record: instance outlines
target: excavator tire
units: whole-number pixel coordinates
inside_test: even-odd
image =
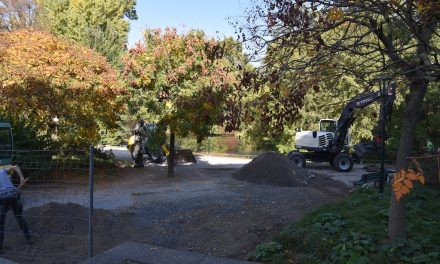
[[[333,166],[336,171],[343,172],[348,172],[352,170],[353,166],[353,160],[350,156],[346,154],[341,153],[337,155],[336,156],[333,161]]]
[[[299,152],[294,151],[287,153],[287,156],[292,162],[294,164],[299,167],[300,167],[304,168],[306,165],[306,160],[304,155]]]

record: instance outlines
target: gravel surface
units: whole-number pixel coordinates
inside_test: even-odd
[[[96,254],[128,240],[172,248],[196,251],[204,254],[243,259],[254,249],[256,245],[269,239],[290,223],[298,220],[308,212],[324,204],[333,202],[347,196],[348,191],[346,185],[319,174],[309,181],[308,186],[294,187],[282,187],[267,185],[259,185],[233,179],[232,174],[250,160],[246,159],[205,157],[196,164],[188,165],[181,164],[176,167],[174,179],[167,177],[167,167],[155,164],[139,169],[124,167],[105,172],[100,172],[95,185],[94,237]],[[24,197],[44,200],[26,204],[25,216],[34,232],[34,245],[23,245],[23,239],[10,213],[6,225],[8,232],[4,256],[20,263],[76,263],[87,257],[87,181],[73,185],[60,185],[50,188],[28,188],[24,190]]]

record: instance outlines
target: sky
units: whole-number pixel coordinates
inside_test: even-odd
[[[131,47],[137,42],[142,39],[142,33],[144,28],[159,28],[174,27],[178,29],[178,32],[185,32],[191,29],[202,29],[208,36],[221,39],[228,36],[232,36],[236,38],[235,30],[233,26],[228,23],[228,16],[233,21],[243,19],[245,10],[249,5],[252,0],[137,0],[137,7],[138,21],[130,21],[131,26],[128,38],[128,42]]]

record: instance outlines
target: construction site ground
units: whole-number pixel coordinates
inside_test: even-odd
[[[167,177],[167,167],[163,164],[149,164],[144,168],[133,168],[127,165],[109,171],[104,175],[97,176],[94,195],[94,253],[98,254],[127,241],[169,248],[195,252],[207,255],[245,260],[250,252],[260,243],[268,240],[289,224],[300,219],[308,212],[324,204],[337,201],[347,196],[352,180],[358,180],[363,172],[360,165],[356,165],[352,173],[335,173],[328,164],[309,164],[311,180],[307,185],[298,187],[282,187],[266,185],[259,185],[233,179],[231,175],[251,160],[237,158],[198,156],[198,164],[177,164],[174,178]],[[54,219],[44,222],[28,217],[28,222],[33,230],[67,228],[72,235],[61,241],[55,237],[34,235],[34,245],[24,245],[17,240],[8,240],[6,250],[24,253],[19,255],[5,253],[3,257],[21,263],[49,263],[47,259],[38,258],[38,254],[49,251],[64,258],[60,263],[76,263],[87,258],[87,222],[73,220],[68,223],[57,223]],[[80,218],[87,218],[88,208],[83,205],[65,201],[60,203],[39,204],[26,208],[25,216],[46,215],[68,215]],[[63,195],[63,199],[84,201],[88,196],[86,181],[72,193],[72,186],[65,186],[70,190],[68,196],[61,186],[49,191],[51,196]],[[127,160],[128,153],[122,149],[115,148],[115,155],[122,160]],[[7,225],[16,231],[18,228],[9,213]],[[45,190],[33,195],[46,196]],[[26,188],[22,194],[26,197]]]

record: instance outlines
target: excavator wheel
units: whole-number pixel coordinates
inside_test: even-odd
[[[337,155],[336,156],[333,161],[333,166],[336,171],[343,172],[348,172],[352,170],[353,166],[353,160],[350,156],[346,154],[341,153]]]
[[[306,165],[306,160],[304,155],[299,152],[293,151],[289,153],[288,152],[287,156],[292,162],[294,164],[299,167],[300,167],[304,168]]]

